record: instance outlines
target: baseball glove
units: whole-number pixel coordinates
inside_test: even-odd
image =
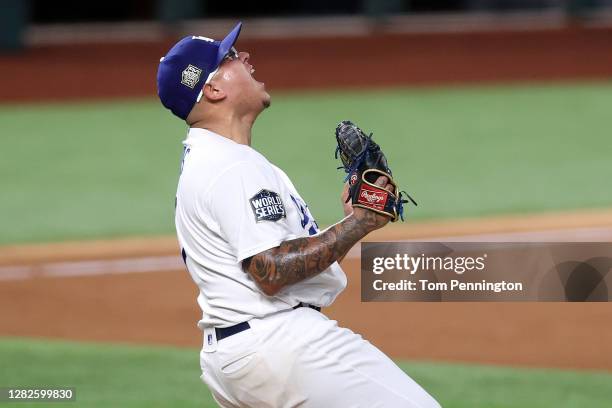
[[[372,139],[372,133],[367,135],[351,121],[341,121],[335,131],[337,146],[335,154],[336,158],[340,157],[343,165],[337,169],[344,169],[347,174],[345,179],[349,184],[349,194],[346,202],[351,201],[353,207],[362,207],[389,216],[394,223],[399,217],[403,222],[403,205],[409,201],[402,198],[404,194],[414,205],[418,205],[406,192],[400,192],[393,178],[385,156],[378,145]],[[375,181],[381,176],[386,176],[393,187],[392,192],[376,185]]]

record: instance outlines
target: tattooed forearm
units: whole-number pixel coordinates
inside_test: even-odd
[[[371,211],[365,210],[354,213],[317,235],[285,241],[281,245],[248,258],[243,261],[243,269],[250,274],[264,292],[268,295],[273,295],[285,286],[293,284],[320,273],[341,257],[345,255],[347,251],[369,232],[381,226],[381,216]]]

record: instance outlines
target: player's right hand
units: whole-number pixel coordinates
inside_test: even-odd
[[[349,184],[345,183],[343,190],[341,194],[341,202],[343,207],[344,215],[347,216],[353,213],[353,209],[352,204],[349,198]]]
[[[371,231],[381,228],[387,224],[391,220],[390,216],[381,214],[377,212],[369,210],[365,208],[357,207],[353,207],[353,212],[354,216],[358,218],[360,222],[367,226]],[[388,178],[384,176],[379,176],[375,183],[376,185],[385,189],[393,193],[394,187],[391,183],[390,185]]]

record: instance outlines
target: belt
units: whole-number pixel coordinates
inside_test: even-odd
[[[243,322],[230,327],[222,328],[215,328],[215,332],[217,341],[219,341],[223,339],[231,336],[238,333],[246,330],[250,328],[250,324],[247,322]]]
[[[243,322],[233,326],[222,328],[215,328],[215,332],[217,341],[219,341],[223,339],[246,330],[250,329],[251,325],[247,322]],[[317,311],[319,311],[322,309],[320,307],[301,302],[292,308],[295,309],[302,307],[308,307]]]
[[[293,307],[293,309],[296,309],[302,307],[307,307],[315,310],[319,312],[321,311],[321,307],[302,302],[299,303],[299,304]]]

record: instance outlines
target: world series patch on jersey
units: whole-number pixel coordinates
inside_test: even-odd
[[[263,189],[250,199],[251,207],[257,222],[264,221],[277,221],[285,217],[286,215],[284,206],[280,197],[277,193],[264,189]]]

